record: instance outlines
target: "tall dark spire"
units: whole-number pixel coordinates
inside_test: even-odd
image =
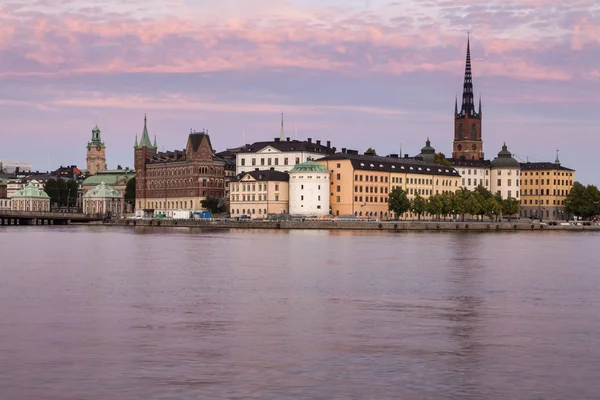
[[[464,80],[462,102],[461,111],[461,115],[467,115],[471,116],[476,114],[475,113],[472,77],[471,65],[470,48],[470,38],[468,38],[467,47],[466,59],[465,74]]]

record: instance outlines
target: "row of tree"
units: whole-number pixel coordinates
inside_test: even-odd
[[[61,178],[56,179],[49,179],[44,186],[44,190],[50,198],[51,203],[63,207],[72,207],[76,206],[78,193],[78,183],[72,180],[65,180]]]
[[[520,207],[518,200],[513,198],[503,199],[499,193],[493,194],[481,185],[472,191],[462,188],[455,193],[449,192],[433,195],[426,199],[418,194],[410,201],[405,191],[400,188],[395,188],[390,194],[387,208],[398,216],[410,211],[418,216],[419,221],[422,215],[426,213],[438,219],[445,219],[450,216],[461,216],[464,221],[466,215],[471,215],[482,219],[486,216],[492,220],[504,216],[509,218],[519,213]]]
[[[579,217],[587,219],[593,218],[600,215],[600,191],[596,186],[592,185],[585,186],[578,182],[575,182],[570,192],[565,200],[565,211],[570,214],[573,214]]]

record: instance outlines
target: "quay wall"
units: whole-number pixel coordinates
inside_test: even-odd
[[[543,230],[554,231],[600,231],[600,225],[561,225],[553,226],[544,224],[519,221],[511,222],[461,222],[417,221],[392,221],[378,222],[372,221],[368,222],[358,221],[243,221],[222,221],[146,219],[142,220],[121,220],[110,223],[113,225],[126,226],[184,227],[207,229],[274,229],[291,230],[295,229],[322,230],[375,230],[398,231],[539,231]]]

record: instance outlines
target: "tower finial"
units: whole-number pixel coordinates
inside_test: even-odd
[[[481,94],[479,97],[479,104],[478,113],[481,117],[482,111],[481,98]]]
[[[458,110],[457,99],[457,95],[455,95],[455,115],[458,115]]]
[[[560,165],[559,154],[559,149],[557,149],[556,152],[556,158],[555,163],[556,165]]]
[[[156,148],[157,148],[157,141],[156,136],[155,134],[153,147]]]
[[[137,148],[138,146],[138,138],[136,133],[135,139],[135,143],[134,147]]]
[[[281,113],[281,123],[280,140],[283,141],[284,139],[284,123],[283,110]]]

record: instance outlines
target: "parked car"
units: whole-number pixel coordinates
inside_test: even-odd
[[[251,217],[247,215],[244,214],[238,217],[238,221],[250,221],[251,219]]]

